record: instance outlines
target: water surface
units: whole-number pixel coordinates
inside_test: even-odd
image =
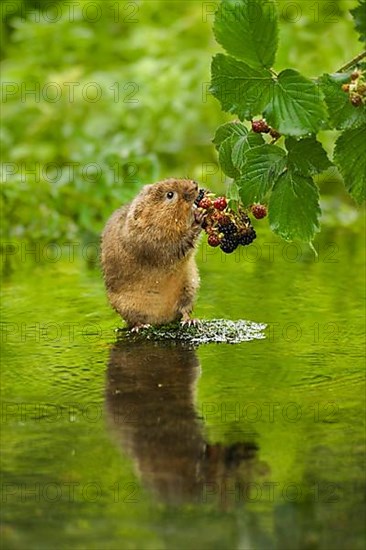
[[[71,262],[64,256],[56,263],[14,262],[4,282],[2,321],[3,325],[2,420],[3,515],[2,538],[4,549],[155,549],[185,548],[216,549],[269,548],[363,549],[364,509],[364,362],[363,358],[364,306],[363,237],[357,230],[324,230],[317,244],[319,255],[317,259],[305,245],[289,246],[259,231],[258,246],[246,251],[246,255],[225,257],[202,246],[198,255],[202,284],[195,315],[205,318],[243,319],[266,324],[265,339],[233,344],[210,344],[195,346],[170,342],[117,342],[115,330],[121,323],[107,304],[99,271],[86,266],[82,259]]]

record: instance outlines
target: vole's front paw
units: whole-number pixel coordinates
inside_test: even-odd
[[[150,328],[153,325],[149,324],[137,324],[131,328],[130,331],[134,333],[138,333],[141,330]]]
[[[202,226],[202,225],[205,220],[207,216],[207,211],[197,208],[194,212],[194,223],[200,226]]]

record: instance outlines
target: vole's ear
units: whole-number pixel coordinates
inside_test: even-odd
[[[153,186],[150,184],[146,184],[141,187],[138,193],[135,198],[141,200],[141,198],[146,197],[150,190]]]
[[[154,186],[152,185],[154,184],[148,184],[143,186],[139,194],[139,197],[146,197]]]
[[[128,217],[130,219],[132,218],[136,220],[140,217],[142,212],[145,208],[144,199],[154,185],[149,184],[144,186],[143,186],[138,194],[132,202],[129,210]]]
[[[153,184],[147,184],[143,186],[142,191],[146,190],[147,191],[155,185]]]

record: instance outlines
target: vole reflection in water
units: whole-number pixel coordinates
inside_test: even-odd
[[[163,345],[150,342],[120,343],[112,348],[109,361],[106,397],[107,415],[112,431],[122,449],[131,456],[143,484],[162,500],[169,503],[196,502],[207,501],[208,497],[222,498],[223,487],[233,488],[235,484],[240,486],[240,500],[243,500],[243,489],[251,480],[253,467],[256,462],[256,446],[250,443],[241,442],[226,447],[220,444],[211,445],[206,442],[203,435],[203,424],[194,408],[194,393],[200,370],[199,361],[194,350],[178,345]]]

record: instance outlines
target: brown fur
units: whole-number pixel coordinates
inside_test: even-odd
[[[113,307],[125,320],[130,327],[146,324],[158,325],[181,319],[187,320],[193,308],[194,298],[199,285],[199,276],[194,258],[195,246],[201,227],[193,212],[193,204],[198,192],[196,181],[188,180],[179,180],[171,178],[152,185],[146,185],[132,202],[116,210],[107,223],[102,236],[102,264],[108,297]],[[169,191],[174,191],[174,199],[170,200],[166,197]]]

